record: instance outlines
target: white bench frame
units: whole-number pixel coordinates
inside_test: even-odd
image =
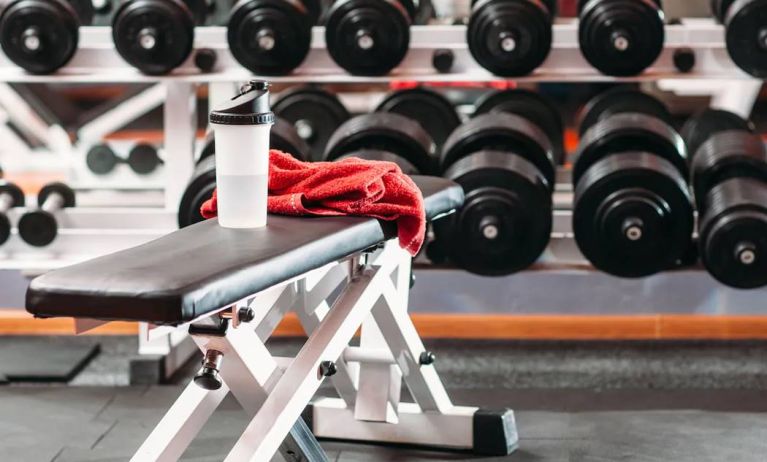
[[[420,355],[426,351],[407,313],[411,266],[411,257],[393,239],[381,247],[323,267],[274,286],[236,304],[176,329],[220,322],[222,316],[232,317],[224,335],[193,329],[191,336],[201,351],[216,350],[223,354],[220,375],[224,384],[219,390],[207,391],[193,382],[188,385],[133,457],[134,462],[177,461],[230,390],[252,419],[226,458],[226,462],[279,460],[280,455],[287,460],[327,460],[306,428],[301,417],[306,416],[312,432],[318,437],[374,442],[401,443],[466,450],[497,455],[513,451],[517,444],[517,434],[512,411],[504,409],[495,413],[491,431],[480,430],[480,438],[493,441],[478,442],[475,414],[479,408],[453,405],[432,364],[421,364]],[[295,358],[273,357],[264,344],[288,311],[295,311],[309,337]],[[332,361],[338,370],[330,379],[340,398],[313,398],[325,378],[318,370],[324,361]],[[239,322],[237,311],[243,307],[253,307],[256,318],[248,324]],[[403,378],[416,402],[400,403],[400,390]],[[359,347],[348,346],[360,328]],[[167,335],[168,328],[153,329],[156,335]]]

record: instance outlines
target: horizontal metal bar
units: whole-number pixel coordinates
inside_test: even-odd
[[[601,74],[589,65],[579,52],[577,20],[564,19],[553,25],[552,50],[546,62],[530,76],[513,79],[520,81],[586,81],[651,80],[674,78],[750,79],[751,77],[737,68],[728,56],[724,41],[724,28],[709,19],[684,19],[683,24],[666,26],[666,41],[663,53],[655,64],[640,76],[619,79]],[[217,52],[216,70],[204,74],[195,67],[193,56],[168,76],[151,76],[143,75],[124,61],[115,50],[109,27],[82,27],[81,32],[80,47],[70,63],[54,75],[29,75],[9,61],[5,56],[0,56],[0,81],[49,82],[153,82],[171,79],[195,82],[236,82],[251,79],[252,74],[237,63],[229,51],[225,27],[200,27],[195,30],[194,50],[209,49]],[[309,79],[318,82],[389,82],[392,78],[419,81],[440,81],[449,82],[506,80],[490,74],[476,63],[468,50],[465,26],[412,26],[409,52],[400,66],[389,75],[380,77],[351,76],[333,62],[326,50],[323,27],[314,27],[311,50],[303,64],[290,75],[268,78],[275,82],[305,82]],[[673,65],[673,52],[680,48],[691,48],[696,54],[696,65],[692,72],[680,74]],[[450,73],[438,73],[432,66],[432,53],[438,49],[451,49],[455,57],[453,69]]]

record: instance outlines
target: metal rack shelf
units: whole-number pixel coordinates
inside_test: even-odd
[[[553,27],[552,49],[548,59],[532,75],[520,78],[508,79],[495,76],[482,68],[472,58],[466,43],[466,26],[412,26],[410,49],[404,61],[389,75],[378,77],[352,76],[337,66],[326,52],[323,27],[314,27],[312,48],[305,62],[291,75],[267,78],[273,82],[288,83],[304,83],[308,80],[320,83],[344,82],[349,83],[379,82],[386,83],[394,79],[437,82],[476,82],[500,80],[570,82],[593,81],[640,81],[666,79],[754,79],[735,66],[729,57],[725,46],[723,27],[708,19],[688,19],[679,24],[665,26],[665,48],[656,63],[642,75],[632,77],[617,78],[601,74],[587,63],[579,51],[577,20],[560,20]],[[5,56],[0,56],[0,81],[13,82],[50,82],[73,83],[124,82],[151,82],[177,80],[194,83],[233,82],[248,80],[254,76],[236,62],[229,51],[225,27],[200,27],[196,29],[195,50],[208,49],[217,51],[217,63],[214,72],[204,73],[195,67],[193,56],[168,76],[146,76],[131,67],[115,52],[110,27],[82,27],[80,35],[80,47],[71,62],[54,75],[30,75],[10,62]],[[673,65],[673,53],[682,47],[692,50],[696,56],[696,65],[690,73],[680,73]],[[452,49],[455,59],[452,73],[438,73],[432,66],[432,54],[439,49]]]

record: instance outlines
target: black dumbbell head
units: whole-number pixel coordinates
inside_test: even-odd
[[[4,196],[7,195],[10,199],[8,206],[13,207],[22,207],[25,203],[25,197],[23,191],[15,184],[4,180],[0,180],[0,196]],[[0,245],[4,244],[9,238],[11,234],[11,225],[10,221],[5,213],[0,213]]]
[[[713,15],[719,22],[723,22],[729,8],[734,2],[734,0],[710,0],[711,11]]]
[[[240,0],[233,9],[228,24],[228,41],[230,50],[237,61],[253,73],[264,75],[281,75],[288,74],[302,63],[308,54],[311,43],[311,30],[314,20],[304,3],[299,0]]]
[[[503,76],[523,76],[531,73],[545,61],[551,49],[553,14],[543,2],[536,0],[506,1],[490,0],[480,0],[474,4],[467,28],[467,42],[471,53],[475,60],[484,68],[496,75]]]
[[[578,247],[585,257],[599,270],[621,277],[643,277],[674,267],[690,249],[693,229],[693,211],[686,183],[675,166],[666,160],[650,153],[634,152],[625,152],[603,158],[588,169],[576,186],[573,215],[573,230]]]
[[[546,133],[554,147],[554,157],[557,164],[561,164],[564,159],[564,131],[562,117],[559,111],[551,100],[536,92],[520,89],[514,89],[488,93],[478,100],[474,115],[479,115],[491,112],[504,112],[518,115],[532,122]]]
[[[193,45],[195,20],[193,11],[182,0],[129,0],[121,5],[114,16],[112,27],[113,40],[120,55],[130,64],[146,74],[155,75],[166,74],[180,65],[189,57]]]
[[[348,154],[344,155],[338,158],[338,160],[355,157],[356,158],[366,160],[391,162],[397,165],[405,175],[418,175],[422,174],[415,166],[406,159],[399,155],[386,151],[375,149],[364,149]]]
[[[155,171],[162,162],[160,158],[156,147],[147,143],[139,143],[130,150],[127,162],[130,168],[136,173],[142,175],[146,175]]]
[[[76,198],[75,191],[65,183],[59,182],[53,182],[45,185],[39,192],[37,196],[37,200],[38,206],[42,207],[50,194],[58,194],[62,197],[63,201],[62,207],[66,208],[71,207],[75,207],[76,203]]]
[[[767,285],[767,186],[764,182],[752,179],[730,179],[712,188],[706,198],[707,207],[700,220],[699,229],[700,252],[704,267],[719,281],[729,286],[739,288],[754,288]]]
[[[582,54],[591,65],[606,75],[619,76],[630,76],[638,74],[654,63],[662,51],[665,38],[663,12],[653,0],[582,0],[579,5],[579,42]]]
[[[216,186],[215,154],[211,154],[198,161],[190,182],[184,192],[179,205],[178,216],[178,222],[180,229],[204,220],[200,212],[203,203],[211,198],[212,194]]]
[[[555,180],[554,151],[552,143],[544,131],[529,120],[514,114],[504,113],[489,113],[475,117],[458,127],[450,136],[444,145],[441,157],[441,170],[445,171],[453,164],[462,158],[477,151],[488,150],[507,152],[518,155],[537,167],[552,188]]]
[[[411,16],[404,4],[396,0],[337,0],[329,10],[325,22],[326,44],[330,55],[338,65],[354,75],[374,76],[385,75],[400,63],[408,51],[410,35]]]
[[[295,128],[289,122],[277,117],[270,131],[270,149],[275,149],[289,154],[295,158],[302,161],[308,161],[310,149],[306,143],[298,134]],[[197,160],[198,164],[208,157],[215,154],[215,142],[214,131],[210,130],[206,135],[201,152]]]
[[[298,134],[310,148],[310,156],[305,158],[314,161],[322,160],[325,148],[329,139],[339,126],[350,118],[349,112],[340,101],[337,96],[320,88],[311,86],[297,86],[280,93],[279,98],[271,107],[277,117],[293,124]]]
[[[50,74],[68,63],[77,49],[79,38],[78,28],[81,24],[77,11],[72,4],[64,0],[19,0],[13,2],[4,9],[0,18],[0,45],[8,58],[19,66],[32,73],[39,74]]]
[[[462,207],[454,214],[434,222],[435,234],[452,261],[469,272],[485,275],[501,275],[510,274],[528,267],[537,260],[549,242],[552,225],[552,205],[550,185],[538,168],[518,155],[496,151],[480,151],[461,158],[448,169],[444,176],[457,182],[464,188],[466,198]]]
[[[443,95],[434,91],[422,88],[414,88],[391,93],[377,107],[376,111],[396,113],[417,121],[433,139],[438,149],[440,149],[449,135],[462,122],[451,102]]]
[[[709,138],[719,132],[724,131],[738,130],[753,133],[755,129],[752,123],[744,119],[738,115],[729,111],[717,109],[705,109],[686,121],[680,132],[686,144],[690,158],[693,159],[700,146]]]
[[[767,151],[760,136],[741,130],[731,130],[716,133],[701,145],[691,163],[691,182],[699,207],[705,207],[703,200],[714,186],[731,178],[753,178],[767,183]]]
[[[660,119],[670,125],[672,121],[672,117],[666,106],[657,98],[633,88],[621,85],[602,92],[588,101],[581,110],[578,117],[579,130],[581,135],[593,125],[599,121],[620,113],[640,113]]]
[[[767,14],[767,3],[762,0],[738,0],[734,1],[721,1],[721,7],[725,13],[722,20],[726,30],[725,37],[728,53],[733,62],[741,69],[751,75],[760,78],[767,78],[767,29],[764,18]]]
[[[396,154],[402,157],[424,174],[432,174],[435,170],[436,161],[434,143],[428,134],[417,122],[401,115],[392,113],[376,112],[355,117],[342,124],[331,137],[327,145],[325,153],[325,160],[331,161],[348,154],[352,154],[365,149],[377,149]]]
[[[88,151],[85,159],[88,170],[97,175],[104,175],[112,172],[121,160],[117,156],[113,150],[107,144],[98,144],[91,147]]]
[[[58,232],[58,224],[52,213],[41,210],[24,213],[18,222],[18,232],[23,241],[32,246],[39,247],[44,247],[49,245],[56,239]]]

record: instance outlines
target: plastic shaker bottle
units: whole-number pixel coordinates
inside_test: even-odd
[[[268,179],[270,136],[270,130],[274,122],[274,114],[270,111],[269,96],[269,83],[262,81],[251,81],[242,88],[242,93],[210,112],[210,122],[215,133],[216,171],[218,202],[218,220],[220,226],[228,228],[252,228],[266,226],[267,213]]]

